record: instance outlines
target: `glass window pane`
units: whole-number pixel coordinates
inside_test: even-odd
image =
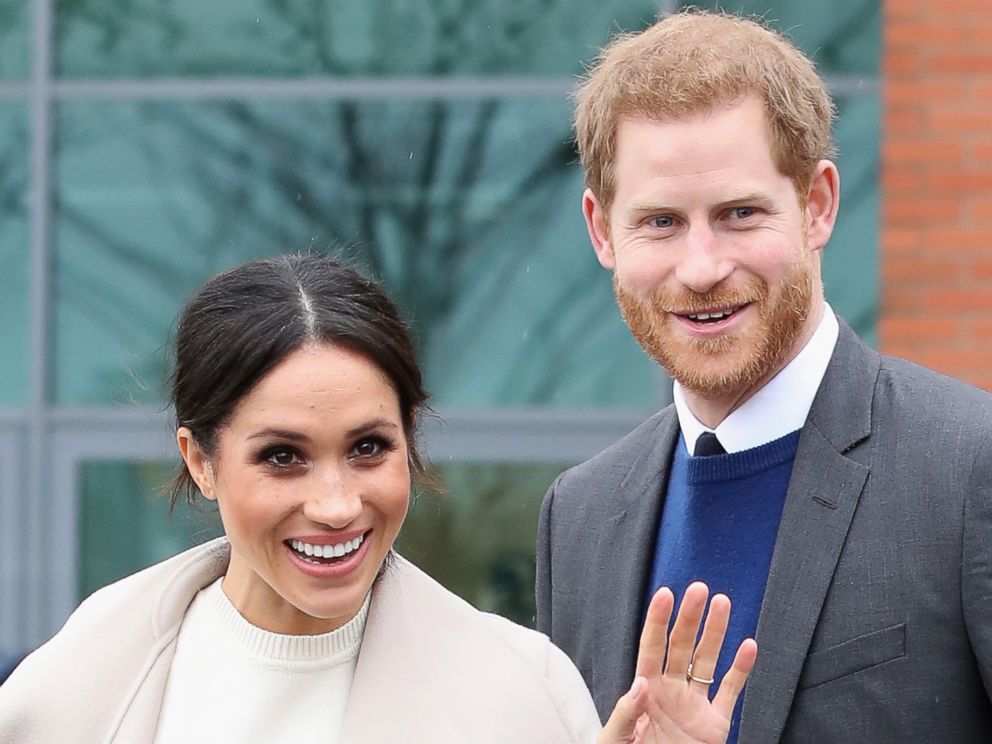
[[[27,400],[28,348],[27,342],[28,316],[28,240],[26,195],[28,190],[26,160],[28,148],[27,137],[26,112],[22,106],[0,103],[0,262],[4,268],[0,275],[0,316],[3,320],[3,330],[0,337],[0,406],[14,406],[22,404]]]
[[[397,544],[398,551],[447,587],[481,609],[497,613],[518,623],[532,627],[534,623],[535,542],[540,504],[546,490],[556,476],[572,463],[534,465],[450,463],[436,469],[445,490],[443,494],[421,494],[413,503]]]
[[[168,499],[163,490],[175,472],[175,464],[162,462],[140,463],[113,461],[83,462],[79,469],[81,489],[79,507],[78,597],[83,599],[94,590],[192,546],[222,534],[219,517],[209,503],[194,509],[178,505],[171,517],[168,512]]]
[[[457,594],[483,609],[496,612],[524,625],[534,624],[534,555],[537,520],[541,498],[551,481],[567,465],[448,464],[435,471],[444,488],[444,494],[421,494],[414,500],[397,544],[398,551]],[[79,597],[83,598],[93,590],[220,533],[217,513],[208,507],[191,510],[180,504],[170,520],[161,487],[172,475],[173,465],[165,463],[89,462],[81,465]]]
[[[324,75],[345,76],[459,75],[567,75],[581,71],[580,61],[589,58],[612,30],[641,26],[658,12],[655,0],[480,0],[470,3],[453,0],[340,0],[318,3],[241,0],[237,2],[201,2],[197,0],[58,0],[59,72],[67,77],[113,77],[241,75],[268,76]]]
[[[655,399],[652,367],[628,333],[616,309],[608,276],[595,261],[580,214],[581,178],[569,140],[569,104],[563,100],[347,102],[305,101],[220,104],[71,102],[62,105],[58,116],[57,211],[55,224],[56,358],[55,392],[59,403],[158,402],[164,371],[162,347],[175,315],[190,292],[209,275],[240,261],[280,251],[314,248],[346,255],[382,279],[413,325],[435,404],[443,407],[529,405],[608,407],[649,407]]]
[[[834,131],[839,151],[837,160],[841,184],[841,201],[838,219],[832,238],[824,250],[823,273],[826,295],[833,308],[868,342],[876,343],[879,290],[879,154],[880,100],[875,96],[836,98],[839,115]]]
[[[28,40],[30,16],[29,7],[29,0],[0,0],[0,79],[7,80],[23,79],[27,77],[30,65]]]
[[[881,4],[876,0],[837,0],[833,2],[798,2],[787,0],[703,0],[695,1],[691,5],[712,9],[717,8],[747,16],[759,16],[771,27],[782,32],[815,61],[821,74],[865,76],[877,76],[880,71],[879,59],[881,44]]]

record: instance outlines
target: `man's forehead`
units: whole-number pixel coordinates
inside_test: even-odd
[[[660,124],[667,124],[705,120],[717,114],[735,109],[747,101],[752,101],[766,112],[765,117],[767,123],[767,108],[764,101],[758,92],[748,90],[736,94],[696,103],[686,103],[682,105],[673,105],[667,110],[633,107],[621,112],[616,120],[618,129],[626,122],[648,122]]]

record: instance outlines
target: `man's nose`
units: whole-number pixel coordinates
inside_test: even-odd
[[[733,272],[733,263],[723,248],[718,237],[709,225],[694,225],[688,231],[681,256],[676,267],[676,277],[683,286],[696,293],[705,293],[728,277]]]

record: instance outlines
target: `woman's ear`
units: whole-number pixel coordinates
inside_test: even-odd
[[[214,487],[214,475],[211,463],[197,443],[189,427],[182,426],[177,429],[176,435],[178,447],[182,457],[190,474],[203,496],[209,500],[215,500]]]

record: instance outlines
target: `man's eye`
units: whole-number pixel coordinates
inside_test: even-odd
[[[670,216],[666,216],[655,216],[650,219],[650,224],[657,228],[666,229],[674,226],[674,219]]]
[[[755,208],[751,207],[737,207],[730,212],[735,219],[746,219],[754,215],[756,212]]]

